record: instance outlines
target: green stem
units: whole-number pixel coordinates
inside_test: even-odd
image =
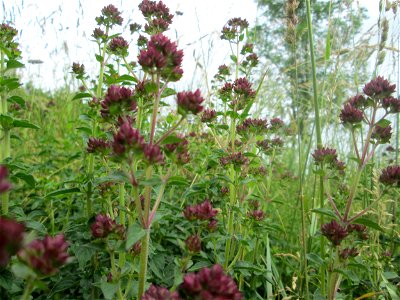
[[[145,228],[146,233],[141,242],[141,247],[140,262],[139,281],[138,294],[138,298],[136,299],[141,299],[142,296],[144,292],[146,280],[147,272],[148,255],[150,236],[150,228]]]
[[[318,148],[322,147],[322,143],[321,128],[319,110],[319,104],[317,90],[316,67],[314,48],[313,32],[311,16],[311,9],[310,0],[306,0],[307,12],[307,20],[308,32],[309,40],[310,54],[312,69],[313,92],[314,103],[315,121],[317,144]]]
[[[120,184],[119,185],[119,202],[120,210],[119,208],[120,218],[120,224],[125,227],[126,219],[126,214],[124,209],[126,209],[125,204],[125,185],[126,184],[122,183]],[[119,267],[122,269],[124,267],[126,258],[126,253],[123,249],[120,253],[119,251]]]
[[[156,81],[157,89],[154,101],[152,118],[151,121],[151,126],[150,139],[149,144],[152,145],[154,140],[155,130],[156,125],[157,121],[158,108],[160,100],[161,95],[160,90],[160,76],[158,73],[157,76]]]
[[[186,118],[182,116],[182,118],[172,127],[165,133],[163,135],[155,144],[156,145],[158,145],[174,131],[182,122],[182,121]]]
[[[228,233],[229,237],[226,243],[225,250],[224,270],[225,269],[227,269],[229,261],[230,255],[231,246],[233,238],[234,232],[234,215],[233,208],[236,203],[236,172],[233,165],[232,164],[230,171],[230,177],[231,181],[230,188],[230,201],[229,205],[228,226]]]
[[[33,277],[29,277],[25,286],[24,292],[21,298],[21,300],[29,300],[34,286],[34,279]]]
[[[10,156],[10,131],[7,129],[2,129],[2,142],[0,152],[1,156],[0,157],[1,161],[3,161]],[[9,194],[6,192],[1,195],[2,209],[2,215],[8,215],[9,209]],[[5,92],[0,95],[0,114],[7,114],[8,110],[7,101],[7,96]],[[1,77],[3,77],[6,69],[5,64],[5,58],[4,53],[0,51],[0,71]]]

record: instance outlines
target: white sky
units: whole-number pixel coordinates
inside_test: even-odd
[[[0,16],[0,20],[12,21],[13,25],[20,31],[19,41],[23,52],[23,59],[26,64],[26,68],[23,72],[25,81],[32,80],[38,86],[44,88],[60,87],[65,85],[65,73],[69,72],[72,62],[84,63],[88,70],[94,70],[98,67],[94,57],[94,43],[90,42],[92,31],[97,25],[94,19],[100,15],[100,10],[106,5],[112,3],[123,12],[124,24],[130,19],[130,23],[134,22],[143,23],[143,19],[137,7],[141,1],[135,0],[2,0],[3,9]],[[207,57],[205,62],[208,66],[209,76],[215,74],[217,67],[225,62],[229,49],[225,41],[219,41],[220,31],[227,20],[233,17],[247,18],[251,26],[255,24],[258,12],[255,1],[251,0],[165,0],[164,2],[170,9],[171,13],[178,11],[183,12],[182,16],[175,15],[173,24],[167,34],[174,40],[178,39],[179,46],[185,53],[183,66],[184,70],[184,75],[181,85],[189,86],[198,82],[192,82],[193,77],[198,78],[199,74],[193,76],[195,65],[195,57],[200,58],[200,63],[203,64],[203,56]],[[379,0],[360,0],[360,4],[368,8],[370,16],[367,25],[375,24],[378,16],[378,6]],[[30,59],[38,59],[43,61],[43,65],[33,65],[26,63]],[[122,35],[129,41],[133,41],[128,28]],[[201,43],[198,43],[200,37],[204,37]],[[130,59],[136,59],[134,54]]]

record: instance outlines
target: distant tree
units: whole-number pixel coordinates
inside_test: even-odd
[[[306,2],[302,0],[286,0],[286,4],[280,0],[257,0],[259,8],[263,14],[254,30],[260,57],[266,58],[266,67],[271,68],[274,80],[267,81],[264,87],[265,98],[270,99],[278,93],[282,99],[280,107],[282,114],[289,113],[294,120],[301,116],[299,124],[299,133],[303,135],[307,121],[312,113],[312,89],[306,11]],[[317,75],[320,99],[322,109],[336,105],[340,105],[344,100],[346,90],[356,87],[360,79],[366,76],[365,62],[372,52],[367,49],[360,47],[365,41],[360,35],[363,22],[366,18],[365,10],[358,7],[350,0],[341,0],[321,1],[311,0],[312,16],[317,64]],[[329,108],[325,112],[325,116],[331,112]],[[274,85],[268,85],[270,81]]]

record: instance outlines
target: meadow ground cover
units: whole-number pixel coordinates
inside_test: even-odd
[[[329,119],[321,106],[326,83],[321,84],[314,42],[310,0],[305,1],[304,31],[308,34],[309,86],[292,85],[294,98],[304,95],[312,112],[312,123],[307,123],[301,114],[296,117],[261,107],[268,72],[261,67],[257,49],[257,32],[241,17],[231,18],[221,30],[220,37],[231,51],[230,59],[221,65],[209,84],[209,93],[201,86],[191,90],[177,90],[175,86],[183,77],[182,63],[184,52],[167,33],[175,17],[163,2],[144,0],[137,6],[145,22],[129,24],[129,32],[119,32],[124,21],[120,9],[111,4],[100,10],[91,38],[98,51],[92,55],[100,67],[97,76],[88,75],[83,63],[74,62],[70,71],[80,84],[78,92],[66,87],[49,94],[30,86],[22,87],[16,70],[24,67],[16,38],[17,29],[5,23],[0,26],[0,129],[0,183],[1,205],[0,230],[0,293],[4,299],[269,299],[400,299],[399,205],[400,167],[397,161],[398,148],[398,116],[400,104],[395,84],[376,72],[384,59],[388,26],[383,19],[374,76],[357,86],[340,89],[348,100],[336,104]],[[288,29],[285,41],[295,50],[298,1],[289,0],[286,6]],[[398,2],[382,2],[382,11],[397,13]],[[337,140],[323,137],[323,132],[334,133]],[[299,102],[294,103],[295,112],[301,112]],[[135,61],[129,61],[130,53],[135,53]]]

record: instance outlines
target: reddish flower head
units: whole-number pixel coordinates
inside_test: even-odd
[[[113,233],[114,233],[121,239],[125,238],[124,237],[125,231],[122,225],[120,225],[116,224],[116,222],[106,215],[98,214],[95,219],[95,221],[91,226],[91,230],[93,237],[98,238],[105,238],[109,235]]]
[[[323,148],[316,149],[312,155],[316,164],[323,163],[327,163],[329,164],[334,162],[337,158],[336,150],[334,149],[322,147]]]
[[[113,150],[116,155],[121,155],[130,150],[140,153],[144,151],[146,144],[138,129],[134,129],[129,121],[125,121],[119,128],[118,132],[114,134],[112,145]]]
[[[131,111],[135,110],[137,106],[136,102],[133,97],[133,92],[128,88],[123,87],[116,85],[111,85],[108,89],[104,100],[100,102],[101,108],[101,116],[106,119],[112,116],[119,116],[125,111]]]
[[[139,8],[146,19],[148,23],[145,26],[145,32],[152,35],[166,31],[171,23],[172,23],[173,15],[169,13],[169,8],[161,1],[157,2],[155,1],[143,0],[139,6]]]
[[[375,126],[372,133],[372,138],[376,140],[377,143],[384,144],[389,142],[392,135],[392,131],[391,133],[392,128],[390,125],[383,127],[379,125],[375,125]]]
[[[103,139],[98,138],[90,137],[87,144],[87,152],[90,153],[97,153],[106,154],[110,148],[110,143],[107,141]]]
[[[340,251],[339,255],[341,259],[345,260],[351,257],[356,257],[359,253],[356,248],[346,248],[341,251]]]
[[[104,7],[101,12],[103,14],[99,17],[96,17],[96,22],[97,20],[98,25],[102,25],[109,26],[110,28],[114,26],[115,25],[122,25],[123,19],[121,16],[121,12],[119,12],[117,8],[113,5],[111,4],[109,5]]]
[[[248,102],[249,101],[255,97],[256,93],[252,88],[252,84],[245,78],[239,78],[233,82],[233,91],[235,95],[235,99],[232,104],[236,106],[237,110],[241,110],[244,109]]]
[[[185,241],[185,243],[189,252],[194,253],[199,253],[201,250],[201,239],[199,235],[197,234],[196,234],[188,237]]]
[[[163,79],[171,81],[178,81],[181,77],[183,73],[181,66],[183,58],[183,50],[177,50],[177,44],[170,41],[167,37],[160,33],[159,34],[153,35],[150,40],[147,44],[147,49],[142,49],[138,56],[138,62],[142,67],[144,71],[152,74],[159,73]]]
[[[205,123],[209,123],[213,121],[217,118],[216,111],[214,109],[210,109],[208,108],[204,110],[202,115],[201,118],[201,122]]]
[[[204,202],[196,205],[191,206],[187,206],[184,211],[184,216],[189,220],[208,220],[213,218],[218,214],[218,210],[214,209],[213,208],[209,200],[205,200]]]
[[[393,186],[400,187],[400,166],[396,165],[392,166],[388,166],[386,169],[382,170],[382,173],[379,179],[382,184],[389,186]]]
[[[61,234],[54,237],[46,236],[43,240],[39,239],[33,241],[18,254],[21,259],[26,263],[34,270],[39,273],[43,275],[50,275],[56,273],[60,267],[66,263],[68,258],[68,252],[67,254],[68,245],[63,234]]]
[[[400,112],[400,99],[391,97],[390,97],[383,99],[382,106],[390,113],[396,113]]]
[[[346,238],[349,233],[346,227],[344,227],[335,220],[332,220],[330,223],[326,223],[321,226],[321,231],[323,235],[327,237],[327,239],[331,241],[334,246],[338,246],[344,238]]]
[[[180,114],[185,115],[189,113],[196,114],[200,113],[203,109],[203,106],[201,105],[204,100],[201,94],[199,89],[197,89],[194,93],[192,92],[181,92],[177,94],[177,97],[178,111]]]
[[[363,89],[364,94],[365,94],[371,97],[376,97],[380,99],[382,99],[389,96],[393,93],[394,93],[396,89],[396,85],[394,83],[393,85],[387,80],[380,76],[378,76],[365,85]]]
[[[108,46],[110,52],[116,55],[124,57],[128,56],[128,51],[129,45],[127,41],[122,37],[114,37],[110,42]]]
[[[222,267],[219,265],[215,265],[211,268],[203,268],[197,273],[189,273],[184,277],[183,282],[179,288],[179,293],[188,297],[191,299],[196,299],[235,300],[242,300],[243,298],[234,280],[229,276],[224,273]]]
[[[9,181],[7,179],[9,173],[7,167],[3,166],[0,166],[0,193],[2,193],[6,192],[11,189],[11,185]]]
[[[0,267],[6,266],[11,256],[15,255],[22,247],[24,231],[25,230],[25,226],[15,221],[0,217]]]
[[[179,296],[177,292],[169,293],[171,292],[167,289],[163,287],[156,286],[152,284],[149,288],[143,295],[140,300],[182,300]]]
[[[363,119],[363,112],[360,110],[356,108],[349,103],[346,103],[340,113],[340,118],[343,124],[355,124],[360,123]]]
[[[148,161],[150,163],[159,164],[163,164],[164,162],[164,156],[159,146],[157,145],[152,145],[146,144],[146,146],[144,148],[144,155]]]

